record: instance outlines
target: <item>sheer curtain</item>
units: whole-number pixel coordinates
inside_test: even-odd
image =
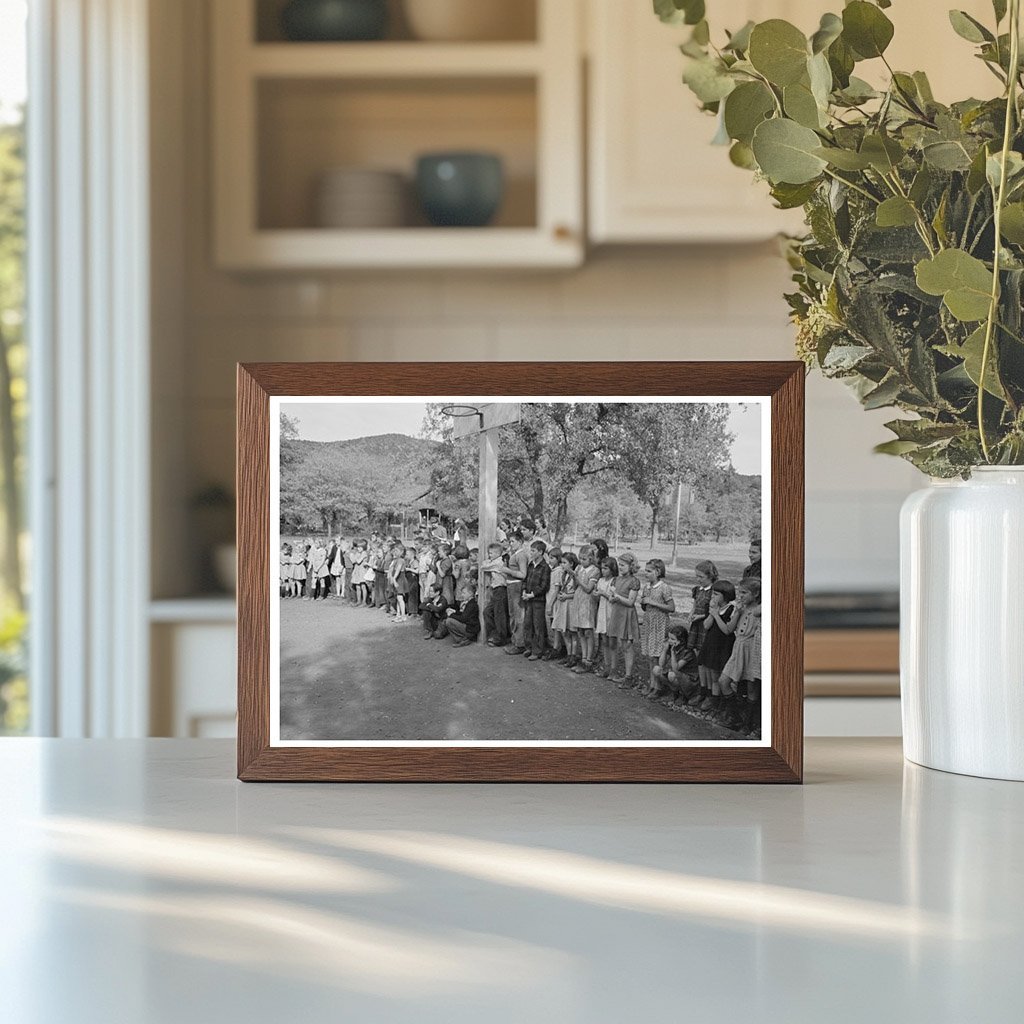
[[[32,401],[30,479],[33,547],[30,668],[34,697],[34,731],[45,736],[142,736],[148,729],[148,620],[149,274],[147,0],[32,0],[29,18],[29,242],[28,287]]]

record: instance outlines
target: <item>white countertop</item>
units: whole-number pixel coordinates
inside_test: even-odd
[[[0,740],[0,909],[0,990],[5,1024],[89,1024],[391,1022],[714,1022],[1017,1022],[1024,1011],[1024,785],[945,775],[902,763],[898,740],[809,740],[804,787],[651,786],[243,785],[234,781],[234,744],[223,741],[124,741]]]

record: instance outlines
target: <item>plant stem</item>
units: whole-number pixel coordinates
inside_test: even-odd
[[[997,321],[1001,264],[1001,223],[1006,191],[1007,167],[1013,134],[1013,125],[1016,118],[1016,92],[1018,84],[1019,58],[1019,30],[1020,0],[1010,0],[1009,20],[1010,50],[1010,71],[1008,75],[1005,119],[998,190],[995,198],[993,271],[989,311],[986,323],[978,387],[978,422],[981,445],[986,462],[991,463],[992,458],[984,421],[984,402],[986,375],[990,356],[995,325]]]

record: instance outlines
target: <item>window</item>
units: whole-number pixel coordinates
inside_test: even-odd
[[[21,734],[29,728],[29,701],[26,648],[27,625],[26,562],[29,555],[25,510],[25,453],[27,410],[25,318],[25,214],[26,0],[0,0],[0,734]]]

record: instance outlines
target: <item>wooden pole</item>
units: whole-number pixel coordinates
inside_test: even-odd
[[[675,566],[677,554],[677,547],[679,524],[681,509],[682,480],[679,480],[677,484],[677,496],[675,518],[675,525],[673,538],[672,559],[672,565]]]
[[[498,496],[497,485],[499,440],[497,428],[490,428],[480,432],[479,444],[478,564],[482,566],[487,557],[487,547],[496,538]],[[486,600],[486,572],[480,567],[478,579],[478,599],[480,619],[479,642],[485,642],[484,621],[484,612]]]

